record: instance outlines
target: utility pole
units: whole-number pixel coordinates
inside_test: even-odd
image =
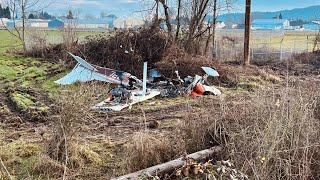
[[[245,19],[245,29],[244,46],[244,64],[246,65],[250,65],[250,40],[251,20],[251,0],[246,0],[246,4]]]

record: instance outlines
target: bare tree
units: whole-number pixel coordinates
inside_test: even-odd
[[[167,1],[165,0],[156,0],[159,1],[162,5],[164,10],[166,23],[168,32],[171,36],[172,28],[171,23],[171,19],[168,4],[167,6]]]
[[[251,0],[246,0],[246,4],[245,21],[245,29],[244,46],[244,64],[246,65],[250,65],[250,31],[251,11]]]
[[[216,32],[215,34],[216,30],[217,18],[217,0],[213,0],[213,25],[212,40],[212,47],[213,51],[212,49],[213,54],[212,52],[213,57],[215,57],[215,50],[214,52],[215,44],[215,38]]]
[[[180,22],[180,18],[181,6],[181,1],[183,0],[178,0],[178,8],[177,6],[178,11],[176,19],[177,24],[177,28],[175,38],[176,41],[178,39],[180,31],[180,26],[181,26]]]
[[[13,28],[11,29],[6,25],[4,25],[4,28],[13,36],[17,38],[21,41],[23,48],[25,54],[27,50],[25,36],[26,38],[26,27],[27,15],[32,8],[34,12],[36,8],[38,12],[46,7],[47,7],[52,3],[47,1],[41,0],[4,0],[4,5],[8,7],[10,10],[12,17],[13,24]],[[20,21],[18,17],[22,17]]]
[[[212,49],[213,47],[212,54],[214,58],[216,55],[214,50],[215,46],[216,36],[216,30],[218,15],[218,11],[228,11],[228,12],[233,9],[233,4],[234,4],[236,0],[213,0],[213,23],[212,40]]]

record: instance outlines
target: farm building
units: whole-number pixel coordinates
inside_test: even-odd
[[[251,25],[252,29],[286,29],[290,27],[290,22],[286,19],[256,19],[252,21]]]
[[[26,22],[26,26],[30,28],[48,28],[48,22],[49,22],[48,20],[36,19],[28,19]]]
[[[142,20],[130,17],[126,18],[117,18],[113,23],[114,27],[117,28],[121,29],[124,28],[135,28],[143,26],[145,22]]]
[[[303,29],[304,27],[304,21],[302,20],[292,20],[294,21],[290,21],[290,29]]]
[[[10,19],[4,18],[0,18],[0,27],[4,27],[7,23],[9,20]]]
[[[238,24],[237,23],[227,22],[225,23],[223,24],[225,24],[225,28],[228,29],[234,29],[238,28]]]
[[[222,21],[217,21],[216,24],[216,29],[222,29],[226,27],[226,24]],[[212,24],[212,22],[207,22],[207,21],[202,24],[205,26],[211,26]]]
[[[35,19],[28,19],[27,21],[26,19],[25,25],[26,27],[33,28],[48,28],[48,22],[47,20]],[[23,25],[23,20],[21,19],[16,19],[15,21],[11,20],[7,21],[6,25],[8,26],[6,27],[13,28],[14,26],[17,27],[22,27]]]
[[[60,20],[56,19],[52,20],[48,22],[48,27],[51,28],[55,28],[59,29],[60,28],[64,28],[64,22]]]
[[[16,19],[15,21],[11,20],[7,21],[6,25],[7,25],[8,28],[18,27],[22,27],[23,23],[21,19]]]
[[[65,19],[59,20],[63,22],[65,28],[66,27],[70,27],[70,26],[75,28],[84,29],[107,29],[111,27],[112,27],[113,19],[111,18],[103,18],[99,19]]]
[[[221,29],[226,27],[226,24],[222,21],[217,21],[216,25],[216,29]]]

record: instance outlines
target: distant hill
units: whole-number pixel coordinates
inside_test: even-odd
[[[293,19],[293,20],[297,19],[301,19],[305,21],[309,21],[317,19],[320,19],[320,5],[316,5],[318,6],[312,6],[304,8],[298,8],[290,10],[285,10],[273,12],[252,12],[252,19],[271,19],[272,17],[279,16],[280,12],[282,15],[283,19]],[[218,21],[243,23],[244,21],[244,13],[230,13],[228,14],[224,14],[218,17]],[[208,18],[212,19],[212,16]]]

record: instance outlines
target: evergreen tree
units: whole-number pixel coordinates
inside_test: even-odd
[[[6,11],[5,9],[6,13],[6,17],[9,19],[11,19],[11,13],[9,7],[6,7]]]
[[[68,11],[67,19],[73,19],[73,14],[71,10]]]
[[[39,19],[45,19],[44,14],[44,12],[42,10],[39,15]]]
[[[46,12],[44,12],[43,16],[45,17],[43,18],[47,20],[52,18],[51,17],[47,12]]]
[[[280,12],[279,19],[283,19],[282,14]]]
[[[28,19],[35,19],[35,15],[31,13],[30,15],[29,13]]]
[[[0,17],[1,19],[4,15],[3,9],[0,3]]]

